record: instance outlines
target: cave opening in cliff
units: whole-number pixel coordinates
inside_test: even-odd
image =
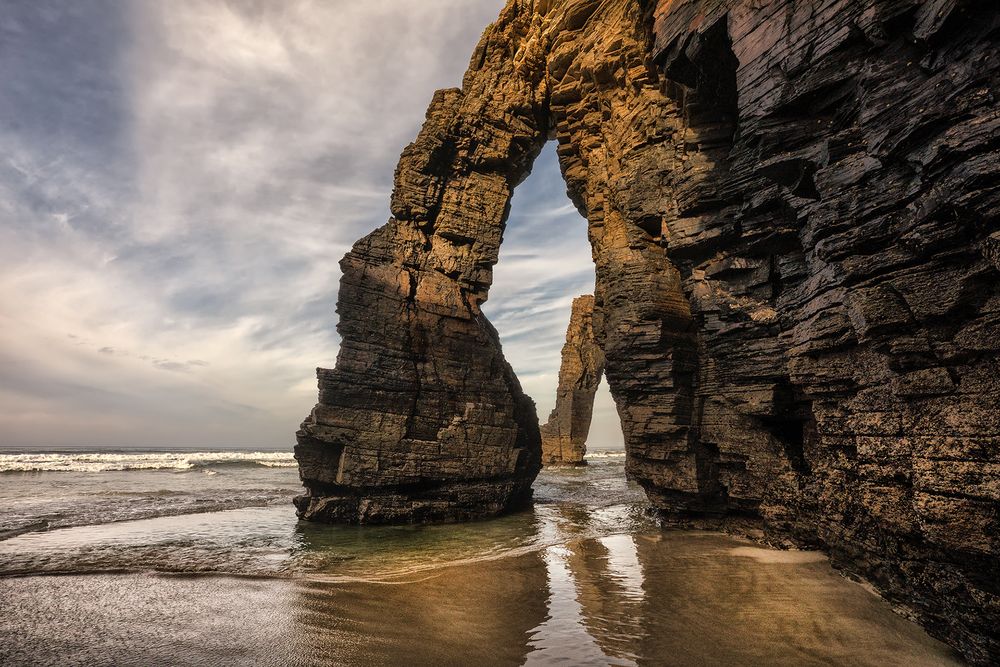
[[[515,190],[488,301],[483,306],[483,310],[499,333],[505,356],[514,369],[525,392],[535,400],[540,421],[545,422],[556,403],[562,347],[565,343],[574,299],[594,292],[594,268],[586,221],[567,196],[554,140],[544,145],[533,165],[531,173]],[[617,411],[602,371],[586,379],[586,383],[593,386],[593,397],[578,402],[578,408],[588,416],[585,422],[590,432],[583,437],[594,450],[620,450],[624,443]]]

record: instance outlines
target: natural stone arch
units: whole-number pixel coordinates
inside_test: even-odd
[[[302,517],[334,521],[410,521],[487,516],[525,501],[541,462],[537,415],[502,355],[496,334],[478,309],[486,298],[512,188],[523,178],[544,140],[554,135],[570,198],[586,218],[596,267],[595,306],[604,314],[594,334],[606,357],[605,373],[623,425],[628,472],[666,518],[759,531],[770,541],[827,548],[838,564],[868,579],[974,661],[1000,655],[994,612],[1000,566],[996,496],[1000,410],[996,406],[1000,291],[996,257],[1000,170],[996,144],[1000,14],[988,3],[971,0],[834,0],[820,5],[792,0],[511,0],[478,46],[461,89],[438,92],[419,137],[400,159],[390,223],[360,241],[345,259],[339,306],[342,347],[335,370],[320,372],[320,401],[299,432],[296,452],[307,493],[296,501]]]
[[[654,423],[652,413],[684,414],[691,402],[684,391],[667,394],[649,379],[691,375],[681,347],[693,347],[689,309],[677,271],[665,255],[657,226],[672,204],[668,195],[648,196],[663,167],[650,171],[650,163],[667,164],[670,146],[664,141],[679,121],[649,64],[649,15],[637,2],[511,0],[477,46],[461,88],[436,92],[417,140],[404,151],[397,169],[390,222],[358,242],[344,260],[338,307],[341,349],[335,370],[319,369],[320,399],[298,434],[296,454],[307,493],[296,500],[301,517],[328,521],[381,522],[471,518],[499,513],[525,500],[540,465],[541,448],[535,411],[503,356],[497,335],[479,308],[487,296],[513,189],[527,174],[544,141],[554,134],[570,198],[587,219],[597,272],[595,302],[607,317],[594,336],[608,353],[607,378],[622,417],[626,443],[638,464],[646,459],[646,442],[674,429],[673,421]],[[639,466],[629,471],[644,485],[650,469]],[[700,493],[696,476],[684,492]],[[637,359],[645,372],[634,373]]]

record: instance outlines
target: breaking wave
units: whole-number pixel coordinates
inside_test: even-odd
[[[588,452],[584,458],[590,459],[613,458],[622,458],[626,456],[626,452],[623,450],[607,450],[603,451],[598,451]]]
[[[297,466],[291,452],[157,452],[153,453],[55,453],[0,454],[0,472],[97,472],[139,470],[188,470],[230,464],[257,465],[276,468]]]

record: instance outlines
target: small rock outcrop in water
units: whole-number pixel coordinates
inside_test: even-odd
[[[604,368],[604,355],[596,341],[593,321],[595,316],[593,295],[584,295],[574,299],[565,343],[562,349],[556,403],[547,423],[541,427],[542,449],[542,461],[544,465],[557,464],[571,464],[578,465],[585,464],[586,444],[591,422],[595,396]]]
[[[863,578],[975,663],[1000,661],[1000,380],[1000,241],[1000,14],[994,0],[511,0],[477,47],[461,90],[438,91],[416,142],[405,150],[397,170],[390,222],[358,242],[344,260],[339,306],[342,347],[336,369],[319,371],[320,401],[299,431],[296,453],[307,492],[296,502],[303,518],[333,521],[404,521],[466,518],[499,513],[527,498],[542,456],[537,420],[479,307],[486,298],[513,188],[525,175],[543,142],[554,136],[570,198],[587,218],[596,266],[595,305],[603,314],[594,332],[606,358],[605,373],[622,421],[629,473],[666,517],[682,521],[754,522],[770,541],[823,548],[838,567]]]

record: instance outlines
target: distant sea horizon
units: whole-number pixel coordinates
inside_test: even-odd
[[[68,444],[50,445],[46,444],[14,445],[0,444],[0,454],[53,453],[51,454],[96,452],[105,453],[159,452],[205,452],[228,451],[253,452],[277,452],[292,451],[294,443],[285,445],[240,445],[236,444],[160,445],[120,445]],[[586,449],[590,452],[624,452],[624,446],[588,445]]]
[[[249,445],[227,444],[183,444],[161,445],[141,444],[135,445],[89,444],[63,444],[53,445],[47,444],[11,445],[1,444],[0,449],[0,454],[38,453],[40,452],[57,454],[62,453],[100,452],[107,453],[154,452],[202,452],[225,451],[247,451],[272,452],[291,451],[293,444],[283,445]]]

